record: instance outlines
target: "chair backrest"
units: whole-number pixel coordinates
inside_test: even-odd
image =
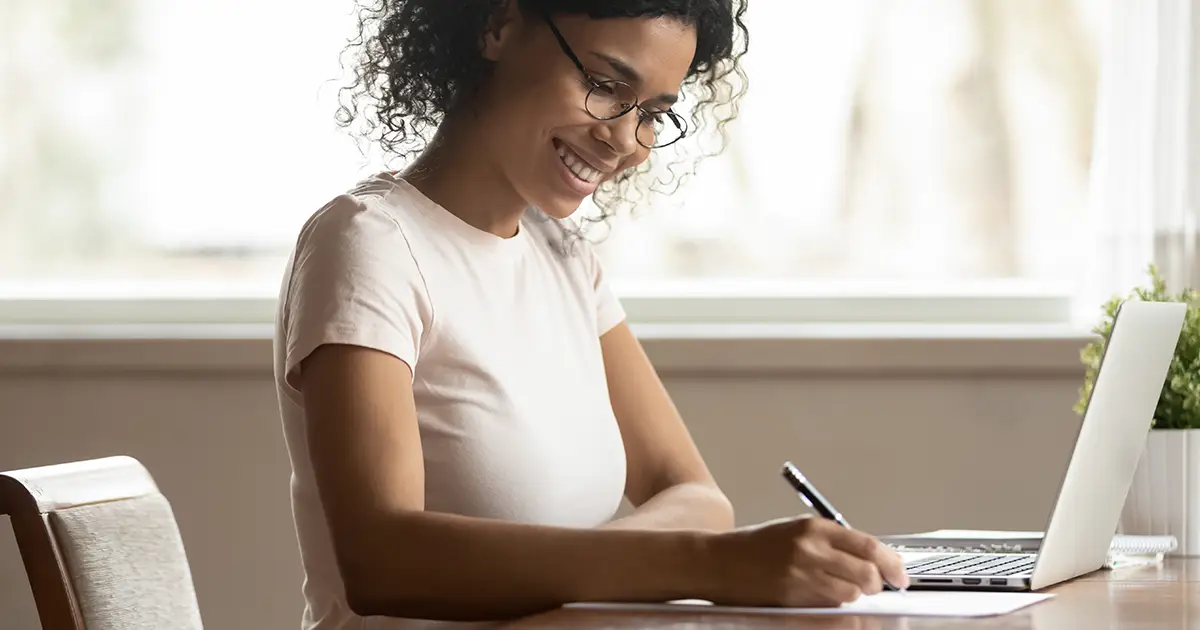
[[[15,537],[31,586],[43,630],[201,630],[202,624],[187,557],[172,509],[146,469],[132,457],[118,456],[0,473],[0,513],[10,515]]]

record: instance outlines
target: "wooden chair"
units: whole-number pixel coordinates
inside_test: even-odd
[[[188,561],[171,507],[147,471],[135,458],[119,456],[0,473],[0,512],[9,516],[44,630],[200,630],[202,625]]]

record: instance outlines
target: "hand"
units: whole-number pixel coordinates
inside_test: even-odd
[[[713,568],[713,588],[706,598],[717,604],[761,606],[810,607],[834,607],[855,600],[863,594],[876,594],[884,588],[884,580],[898,588],[907,588],[909,580],[899,555],[870,535],[844,527],[831,520],[813,517],[802,517],[770,522],[715,535],[709,539],[708,548]]]

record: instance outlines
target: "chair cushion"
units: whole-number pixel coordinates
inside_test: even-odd
[[[170,504],[160,493],[135,498],[88,505],[52,512],[49,518],[86,625],[89,630],[200,630],[202,625],[187,557]]]

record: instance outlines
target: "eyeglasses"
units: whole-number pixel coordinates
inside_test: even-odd
[[[548,15],[543,15],[562,50],[584,76],[591,87],[585,98],[585,109],[593,117],[599,120],[612,120],[625,115],[634,109],[638,109],[638,123],[635,136],[639,144],[649,149],[663,148],[674,143],[686,136],[687,126],[682,116],[669,109],[661,111],[649,111],[639,105],[637,92],[630,84],[617,80],[596,80],[585,68]]]

